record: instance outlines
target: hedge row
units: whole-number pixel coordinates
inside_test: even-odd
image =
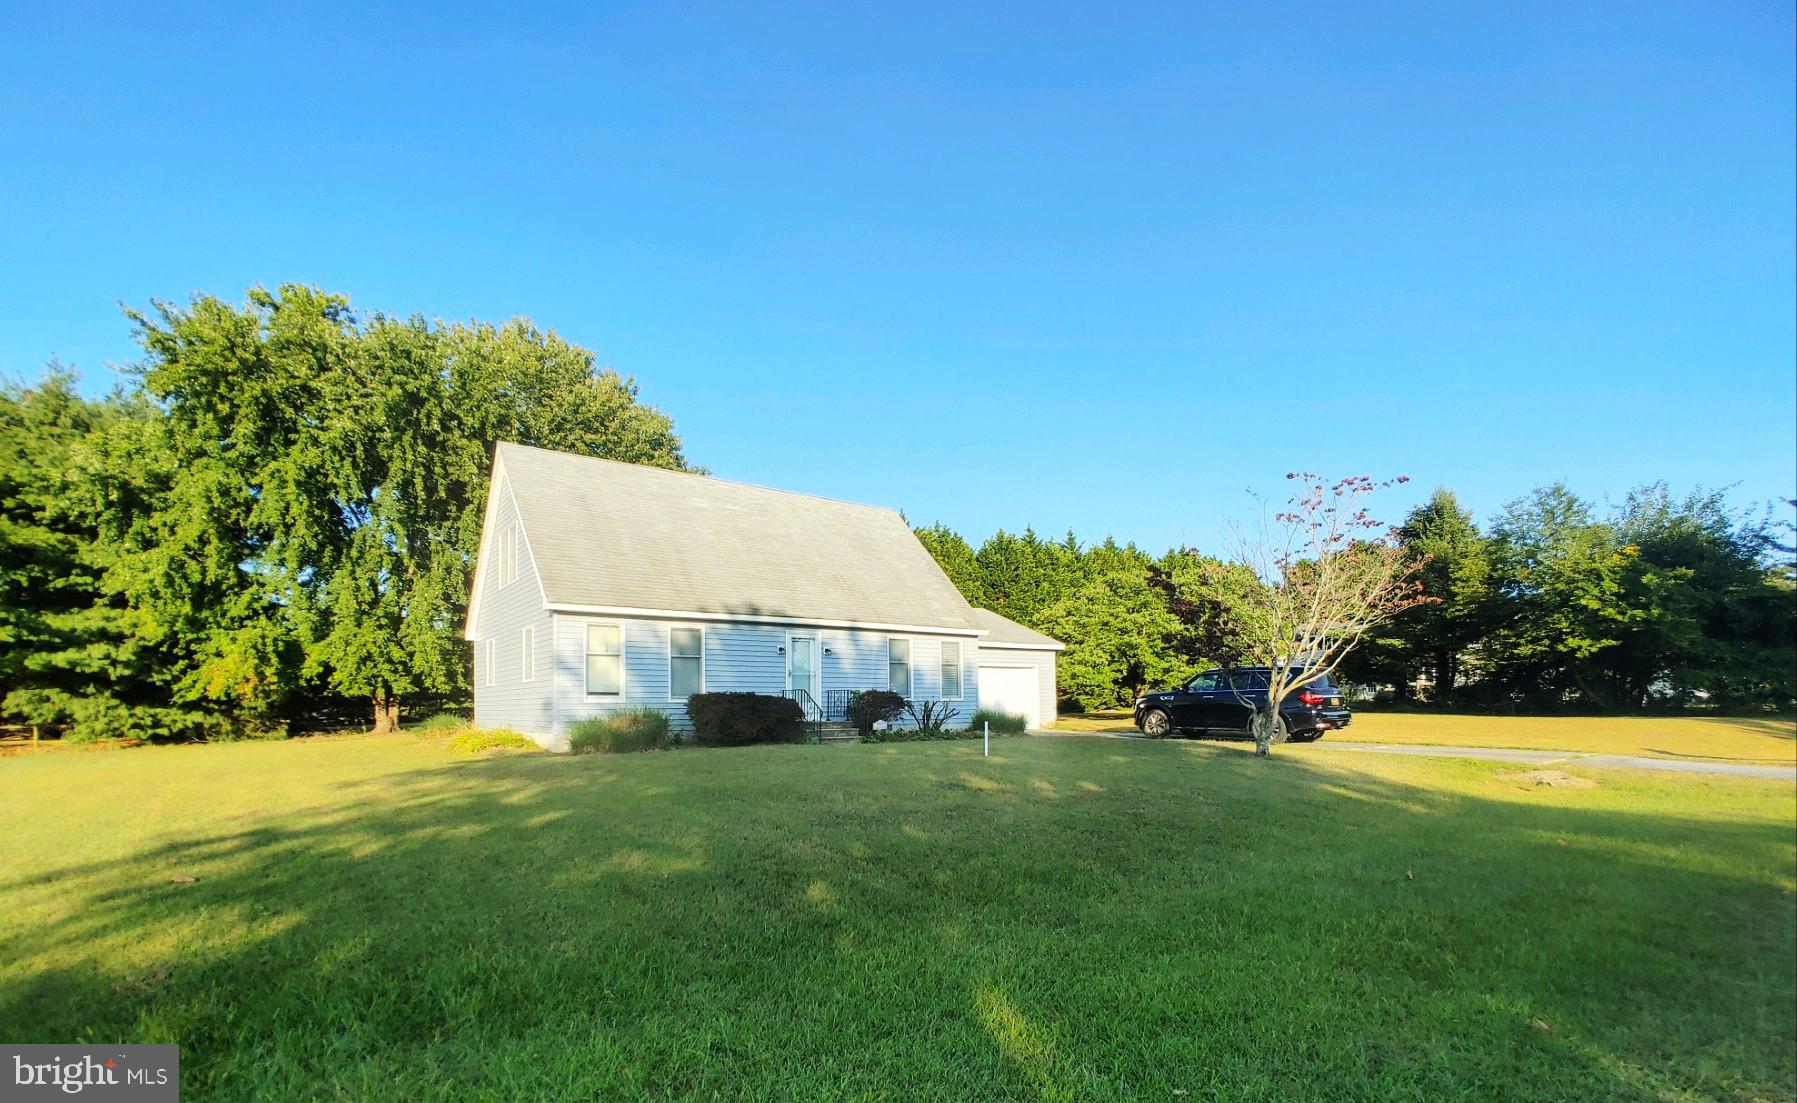
[[[804,715],[799,703],[786,697],[743,692],[693,694],[687,701],[688,715],[693,725],[695,742],[710,746],[736,746],[763,743],[790,743],[800,741],[804,735]]]

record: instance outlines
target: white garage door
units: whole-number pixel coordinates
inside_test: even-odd
[[[1030,729],[1041,728],[1039,682],[1039,673],[1036,668],[1014,667],[980,666],[978,688],[980,706],[1026,717]]]

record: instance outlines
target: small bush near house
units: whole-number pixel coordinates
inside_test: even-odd
[[[687,703],[688,714],[693,724],[695,741],[701,745],[720,746],[798,742],[804,737],[803,711],[797,702],[784,697],[751,693],[703,693],[690,696]]]
[[[872,734],[876,722],[884,721],[889,723],[905,711],[905,699],[900,695],[891,691],[867,690],[854,693],[850,696],[847,708],[847,717],[865,739]]]
[[[574,753],[625,753],[663,749],[671,746],[673,741],[667,714],[654,709],[637,708],[575,722],[568,729],[569,750]]]
[[[969,722],[969,730],[976,734],[982,734],[984,725],[989,723],[992,733],[1004,735],[1021,735],[1027,730],[1027,720],[1024,716],[983,708],[975,712]]]
[[[540,751],[541,747],[527,736],[509,729],[475,729],[471,728],[452,737],[447,744],[451,750],[466,755],[479,755],[502,754]]]
[[[946,728],[920,729],[902,726],[893,726],[880,731],[876,731],[863,738],[863,743],[899,743],[977,739],[981,733],[976,730],[960,728]]]

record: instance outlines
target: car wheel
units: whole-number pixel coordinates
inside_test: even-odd
[[[1282,715],[1277,720],[1278,728],[1281,738],[1276,739],[1276,742],[1286,742],[1297,738],[1287,734],[1287,724]],[[1251,741],[1255,740],[1254,719],[1251,715],[1245,725],[1243,731],[1244,735]]]
[[[1163,710],[1155,709],[1145,713],[1142,722],[1142,731],[1150,738],[1165,738],[1172,734],[1172,727],[1169,716]]]

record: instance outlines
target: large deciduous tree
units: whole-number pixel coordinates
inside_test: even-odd
[[[1506,612],[1496,642],[1509,679],[1558,694],[1564,690],[1556,682],[1562,674],[1590,701],[1607,709],[1617,704],[1600,654],[1619,645],[1626,633],[1649,615],[1631,595],[1639,577],[1639,548],[1625,543],[1614,526],[1596,517],[1591,505],[1561,483],[1554,483],[1509,504],[1493,525]]]
[[[498,326],[355,315],[345,297],[289,284],[274,292],[254,288],[241,308],[205,295],[182,307],[164,303],[133,315],[146,353],[143,386],[165,409],[162,444],[171,462],[167,486],[148,507],[121,519],[130,553],[114,575],[147,629],[177,640],[182,662],[181,693],[256,718],[276,715],[308,685],[370,701],[376,731],[394,728],[407,695],[454,695],[468,689],[469,657],[459,638],[493,446],[501,439],[656,466],[685,468],[679,440],[666,416],[637,402],[634,383],[596,365],[592,354],[521,320]]]

